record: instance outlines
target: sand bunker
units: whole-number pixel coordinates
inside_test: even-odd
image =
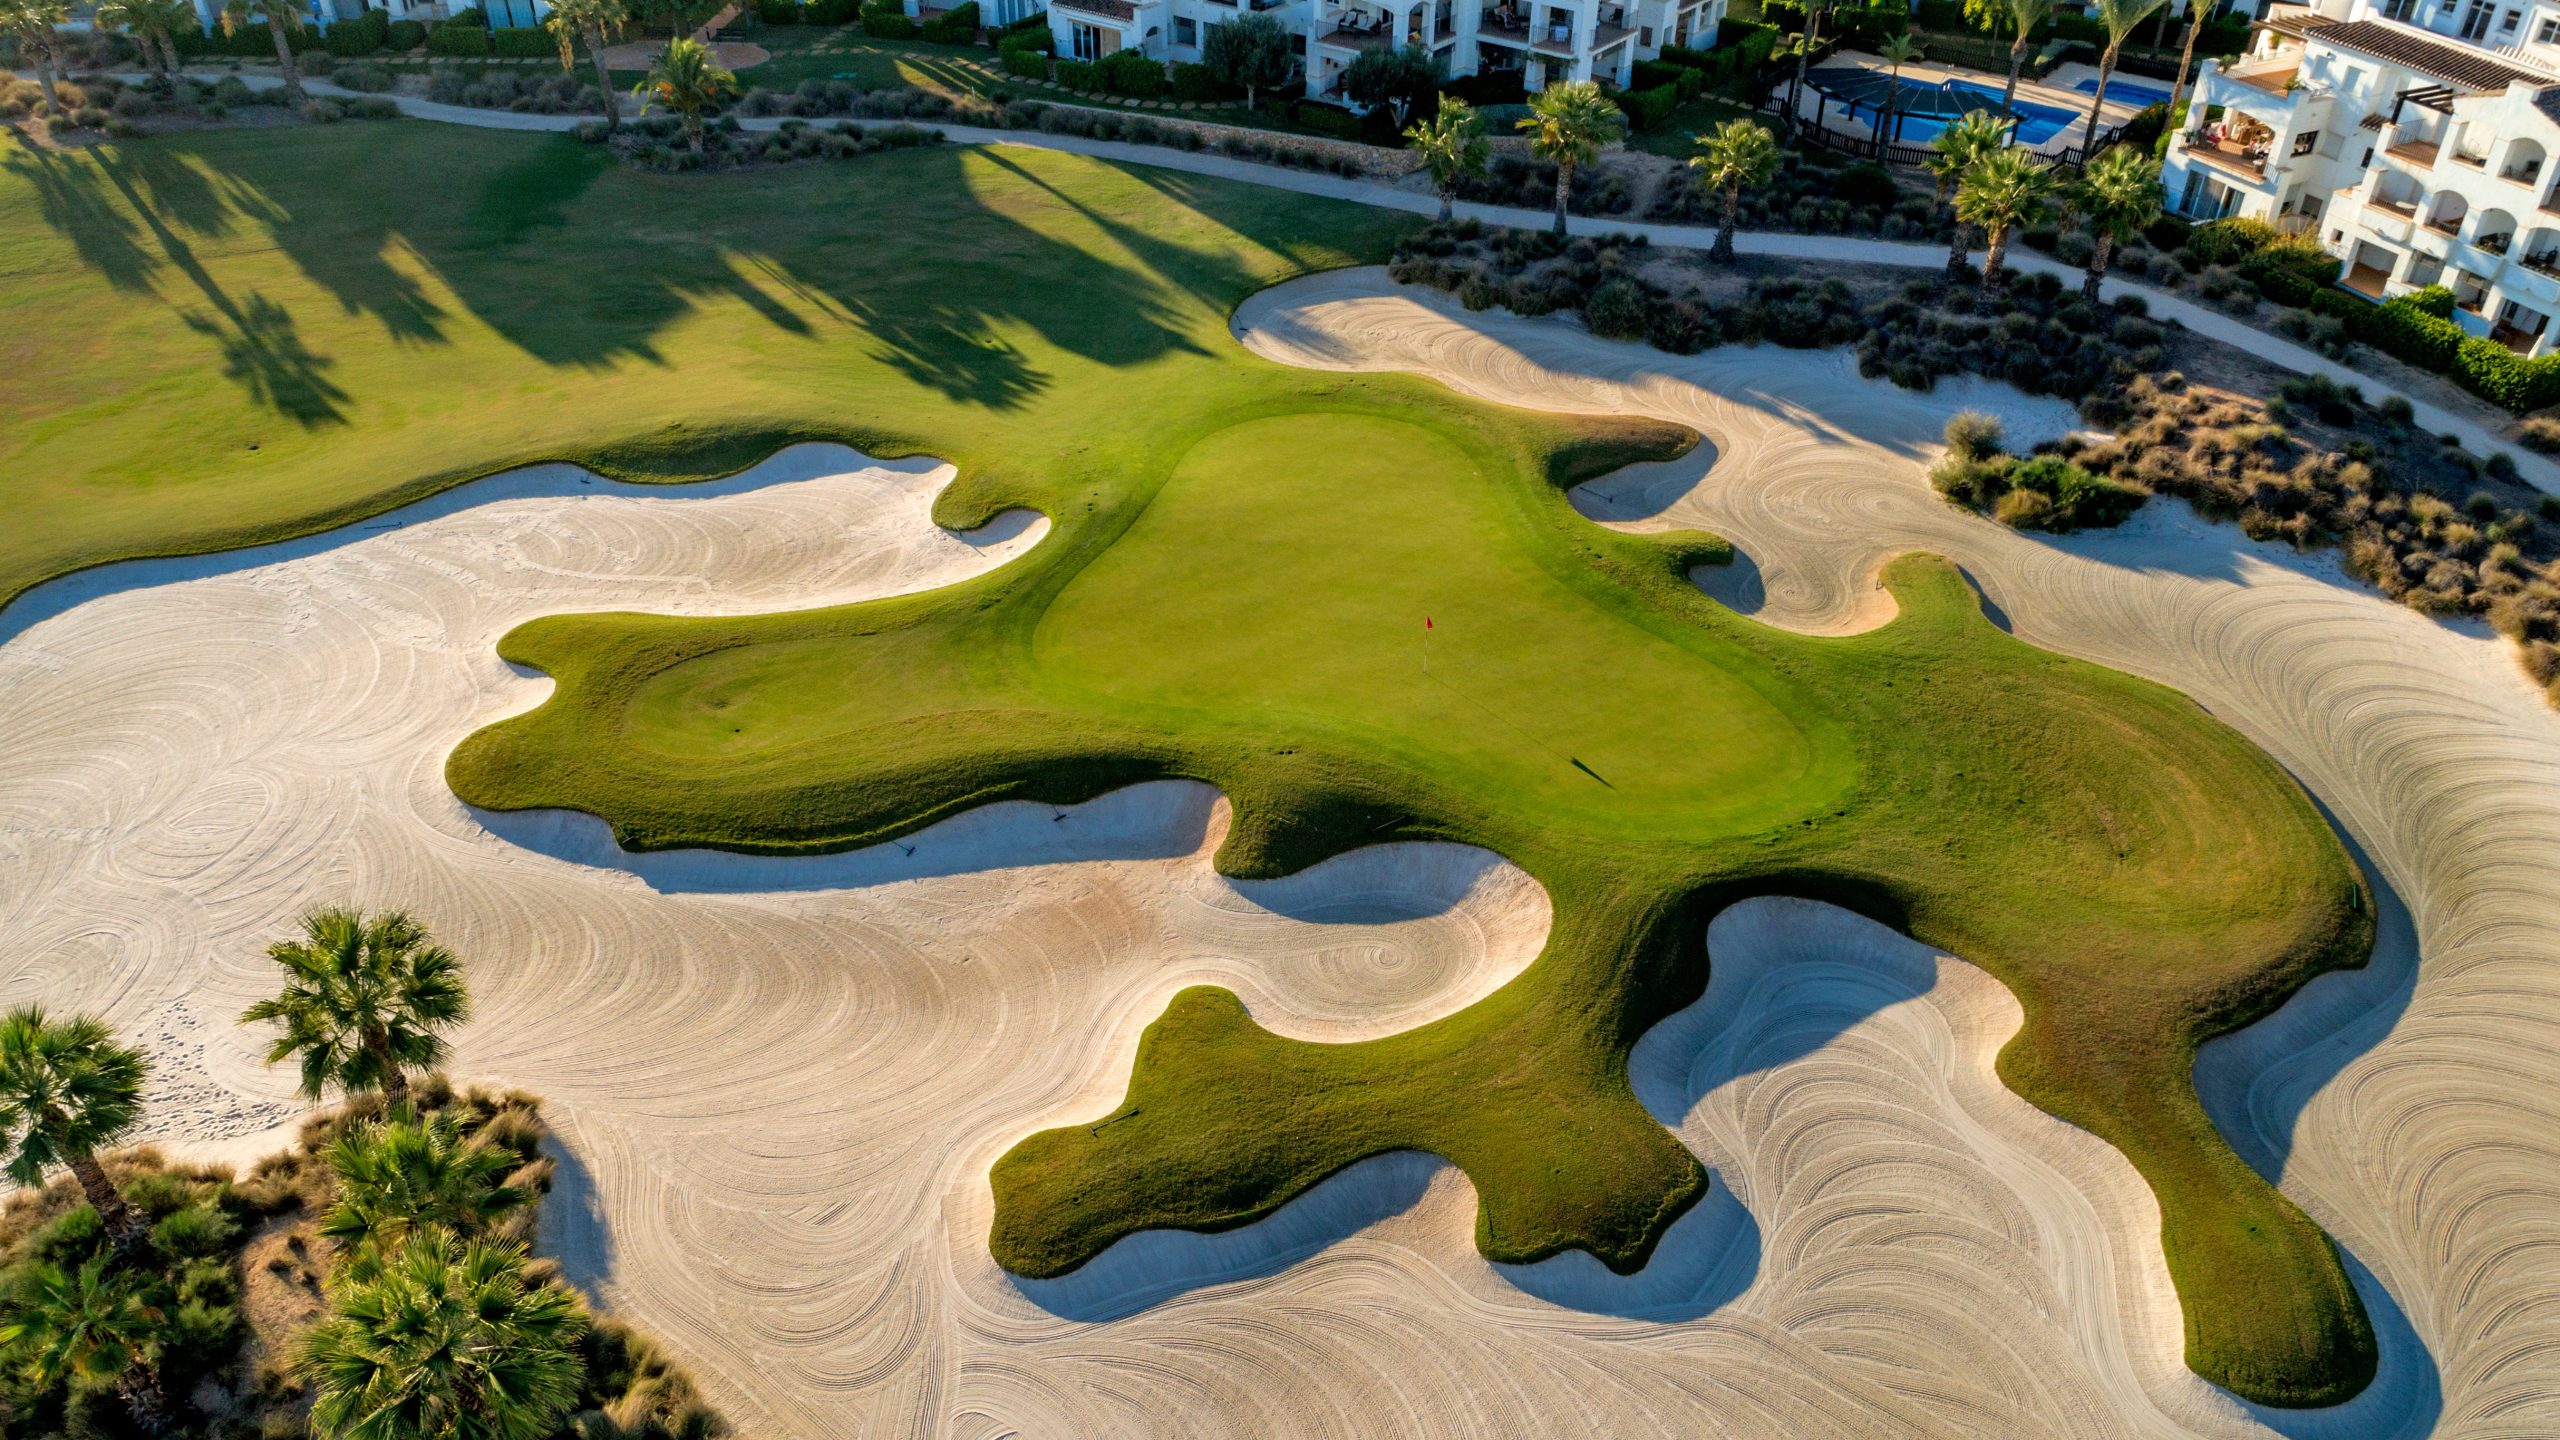
[[[2148,1195],[2113,1151],[2017,1102],[1989,1072],[2017,1006],[1980,972],[1832,909],[1762,900],[1718,920],[1708,997],[1646,1038],[1633,1069],[1640,1096],[1716,1170],[1716,1188],[1634,1278],[1574,1256],[1514,1269],[1478,1257],[1464,1176],[1413,1154],[1367,1161],[1261,1223],[1223,1236],[1137,1235],[1063,1281],[1022,1283],[986,1258],[987,1163],[1029,1130],[1110,1104],[1141,1028],[1183,983],[1228,983],[1275,1029],[1329,1039],[1399,1028],[1464,1005],[1528,963],[1549,921],[1541,888],[1482,850],[1379,846],[1278,883],[1233,885],[1208,866],[1224,807],[1198,785],[1144,785],[1068,810],[1000,805],[849,857],[622,856],[585,816],[475,816],[442,787],[441,760],[458,737],[544,693],[492,656],[494,638],[523,617],[572,609],[769,610],[945,584],[1019,555],[1045,527],[1025,516],[958,538],[928,522],[943,470],[807,449],[714,487],[640,492],[553,469],[500,478],[342,534],[238,555],[122,566],[50,585],[0,617],[0,920],[12,935],[0,997],[99,1007],[162,1054],[161,1130],[243,1134],[289,1114],[288,1084],[227,1019],[269,983],[258,948],[314,899],[408,904],[473,959],[484,1019],[459,1039],[458,1069],[543,1090],[569,1148],[550,1232],[579,1280],[684,1355],[747,1434],[1750,1435],[2533,1434],[2560,1427],[2560,1353],[2531,1307],[2560,1289],[2560,1084],[2560,856],[2560,729],[2496,642],[2430,624],[2300,561],[2158,504],[2126,531],[2057,543],[2015,535],[1938,503],[1920,469],[1946,412],[1995,393],[1913,396],[1857,380],[1839,356],[1767,350],[1678,358],[1395,292],[1372,272],[1308,281],[1256,299],[1239,316],[1256,348],[1295,362],[1413,370],[1512,404],[1666,414],[1714,441],[1682,467],[1599,482],[1580,502],[1626,523],[1712,527],[1743,545],[1766,618],[1819,629],[1872,623],[1875,562],[1913,546],[1957,556],[2026,636],[2181,685],[2268,746],[2336,809],[2416,913],[2369,972],[2318,981],[2275,1019],[2207,1054],[2208,1100],[2372,1273],[2386,1372],[2364,1400],[2329,1415],[2257,1415],[2184,1372]],[[2060,407],[2008,398],[2014,434],[2068,423]]]

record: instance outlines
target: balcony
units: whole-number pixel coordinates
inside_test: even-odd
[[[2265,146],[2246,145],[2227,139],[2209,139],[2205,131],[2188,132],[2182,148],[2189,157],[2241,175],[2253,181],[2262,180],[2265,176],[2269,151]]]
[[[1382,20],[1376,29],[1347,25],[1333,30],[1319,37],[1319,43],[1333,48],[1354,51],[1395,48],[1395,39]]]
[[[2405,220],[2415,220],[2417,212],[2415,200],[2403,201],[2390,200],[2377,195],[2366,200],[2368,206]]]
[[[2355,264],[2338,281],[2343,287],[2376,301],[2383,299],[2390,276],[2388,271],[2371,265]]]
[[[2560,250],[2549,250],[2523,256],[2516,263],[2527,270],[2551,279],[2560,280]]]
[[[2420,169],[2433,168],[2441,149],[2441,141],[2412,137],[2394,143],[2386,148],[2385,154],[2404,161]]]
[[[2228,78],[2273,96],[2285,97],[2290,95],[2295,86],[2299,71],[2300,51],[2259,61],[2233,65],[2222,72]]]

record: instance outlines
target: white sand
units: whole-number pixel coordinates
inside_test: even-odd
[[[2017,1007],[1981,973],[1823,906],[1760,901],[1718,921],[1711,993],[1638,1049],[1638,1091],[1716,1169],[1717,1186],[1641,1275],[1620,1280],[1578,1255],[1514,1270],[1478,1258],[1465,1179],[1424,1156],[1384,1156],[1242,1232],[1134,1237],[1065,1281],[1019,1283],[985,1258],[986,1164],[1027,1130],[1112,1103],[1140,1029],[1183,983],[1229,983],[1281,1031],[1339,1039],[1452,1011],[1525,965],[1549,919],[1540,887],[1490,855],[1456,846],[1380,846],[1276,884],[1231,885],[1208,868],[1224,808],[1197,785],[1138,786],[1068,812],[997,806],[865,854],[804,860],[618,855],[583,816],[477,817],[442,787],[441,759],[460,735],[543,694],[492,657],[493,639],[523,617],[572,609],[768,610],[947,583],[1036,544],[1036,520],[974,547],[927,522],[940,472],[801,450],[737,482],[645,495],[557,470],[487,482],[373,529],[231,557],[131,565],[51,585],[0,618],[1,999],[97,1006],[164,1054],[161,1129],[242,1135],[286,1115],[289,1084],[226,1019],[268,983],[259,947],[313,900],[408,904],[472,957],[483,1016],[458,1042],[460,1072],[541,1089],[569,1147],[550,1231],[578,1281],[684,1355],[748,1434],[2240,1435],[2265,1427],[2183,1370],[2147,1194],[2113,1152],[2009,1097],[1988,1069]],[[2052,546],[1955,513],[1926,492],[1919,466],[1954,394],[1918,398],[1855,380],[1837,357],[1763,349],[1676,360],[1572,330],[1394,297],[1373,272],[1311,281],[1254,301],[1241,316],[1266,354],[1423,371],[1500,400],[1670,414],[1706,429],[1716,449],[1628,491],[1603,480],[1582,503],[1732,535],[1756,561],[1768,619],[1830,628],[1872,621],[1874,564],[1915,544],[1956,555],[2032,638],[2178,682],[2268,744],[2338,809],[2420,914],[2425,983],[2404,944],[2368,975],[2332,980],[2209,1058],[2215,1101],[2252,1135],[2293,1133],[2290,1187],[2390,1286],[2426,1341],[2413,1345],[2381,1288],[2390,1368],[2366,1402],[2280,1428],[2326,1436],[2461,1433],[2532,1436],[2560,1427],[2560,1356],[2539,1303],[2560,1292],[2560,1028],[2551,926],[2560,731],[2497,642],[2447,631],[2162,505],[2124,532]],[[2064,412],[2010,397],[2020,431]]]

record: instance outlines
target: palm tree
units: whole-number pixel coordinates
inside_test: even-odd
[[[1491,147],[1482,133],[1482,123],[1473,106],[1456,96],[1442,96],[1436,117],[1408,128],[1403,134],[1421,158],[1440,199],[1439,219],[1445,223],[1452,218],[1456,190],[1461,179],[1484,173]]]
[[[1923,51],[1919,43],[1907,31],[1890,37],[1878,46],[1877,53],[1890,67],[1888,97],[1883,111],[1878,119],[1875,152],[1880,159],[1888,142],[1898,99],[1900,69],[1906,64],[1922,58]]]
[[[1795,73],[1791,82],[1783,121],[1790,137],[1794,136],[1799,126],[1800,96],[1806,82],[1810,52],[1817,43],[1819,21],[1823,12],[1829,8],[1833,0],[1806,0],[1804,7],[1806,23],[1798,41]]]
[[[379,1090],[394,1108],[407,1101],[409,1068],[431,1068],[444,1060],[447,1046],[437,1032],[468,1019],[470,1006],[457,959],[404,912],[387,912],[369,917],[352,908],[329,907],[308,912],[302,919],[303,938],[272,945],[267,953],[287,975],[283,992],[244,1011],[241,1023],[280,1022],[284,1028],[267,1055],[268,1064],[299,1054],[302,1094],[317,1101],[332,1081],[349,1094]]]
[[[2179,64],[2167,104],[2167,120],[2172,125],[2176,122],[2180,100],[2186,88],[2192,65],[2193,54],[2202,29],[2209,15],[2217,6],[2211,0],[2186,0],[2189,17]]]
[[[2161,213],[2160,166],[2129,147],[2119,145],[2085,167],[2069,196],[2072,208],[2092,232],[2095,241],[2082,289],[2083,297],[2094,305],[2100,299],[2100,286],[2116,247],[2140,232]]]
[[[1987,238],[1978,308],[1989,309],[1995,304],[2009,236],[2013,229],[2035,223],[2050,214],[2055,173],[2021,150],[2005,149],[1983,158],[1966,172],[1956,191],[1955,206],[1960,219],[1983,227]]]
[[[194,27],[197,18],[190,0],[101,0],[94,17],[96,25],[131,37],[144,56],[174,83],[180,70],[173,39],[180,27]]]
[[[300,1357],[302,1373],[314,1384],[313,1430],[325,1440],[538,1440],[551,1434],[583,1388],[584,1366],[575,1346],[587,1325],[575,1298],[556,1285],[530,1283],[524,1272],[522,1247],[483,1241],[466,1243],[442,1230],[425,1229],[413,1236],[380,1266],[341,1279],[330,1318],[306,1334]]]
[[[2100,115],[2112,73],[2124,40],[2140,22],[2165,4],[2167,0],[2095,0],[2095,14],[2109,37],[2101,55],[2097,86],[2091,102],[2082,148],[2084,158],[2093,149]]]
[[[1601,147],[1620,134],[1620,114],[1594,81],[1579,81],[1549,85],[1530,102],[1531,114],[1518,121],[1518,129],[1528,133],[1532,153],[1559,166],[1554,201],[1554,234],[1565,235],[1571,179],[1577,167],[1594,161]]]
[[[174,1425],[170,1404],[160,1379],[155,1352],[159,1317],[142,1301],[131,1275],[112,1270],[102,1254],[72,1272],[48,1261],[31,1261],[19,1271],[6,1321],[0,1321],[0,1350],[34,1389],[47,1390],[66,1383],[94,1386],[111,1384],[124,1401],[137,1429],[151,1437],[169,1433]]]
[[[21,57],[33,62],[48,116],[59,118],[63,113],[57,97],[54,67],[56,55],[56,29],[70,18],[67,0],[0,0],[0,31],[16,37]]]
[[[289,104],[298,107],[304,103],[305,96],[290,45],[290,36],[300,30],[304,22],[301,9],[291,0],[226,0],[219,20],[226,35],[234,34],[240,25],[262,20],[270,32],[282,77],[282,86]]]
[[[518,1162],[512,1152],[466,1138],[448,1112],[423,1120],[399,1115],[384,1123],[350,1127],[324,1153],[338,1179],[338,1199],[319,1225],[322,1232],[352,1248],[394,1249],[419,1227],[436,1226],[460,1235],[473,1235],[534,1199],[531,1192],[501,1183]]]
[[[1725,199],[1720,229],[1710,253],[1712,259],[1729,262],[1733,257],[1733,236],[1738,219],[1740,195],[1743,187],[1765,185],[1774,174],[1779,160],[1777,144],[1770,131],[1750,119],[1731,119],[1710,134],[1698,139],[1699,154],[1690,159],[1689,166],[1703,172],[1708,183],[1724,192]]]
[[[103,1021],[87,1014],[57,1023],[38,1005],[16,1009],[0,1020],[0,1136],[14,1147],[7,1175],[21,1186],[39,1185],[44,1172],[59,1164],[73,1173],[119,1251],[130,1256],[147,1241],[148,1225],[127,1203],[95,1155],[130,1129],[139,1118],[141,1089],[150,1065],[139,1051],[117,1044]]]
[[[1953,193],[1971,167],[1984,156],[1998,152],[2005,143],[2008,125],[1985,110],[1971,110],[1942,128],[1931,141],[1932,155],[1924,162],[1936,181],[1936,198],[1943,200]],[[1968,268],[1969,226],[1960,214],[1953,219],[1948,269],[1951,275],[1962,275]]]
[[[575,42],[583,41],[593,67],[609,131],[618,129],[620,114],[616,92],[603,57],[608,30],[618,27],[627,15],[627,0],[554,0],[543,22],[556,41],[564,74],[573,69]]]
[[[651,102],[662,104],[681,118],[694,154],[703,153],[703,113],[737,91],[735,74],[719,66],[709,48],[697,40],[679,36],[654,60],[646,78],[634,90],[643,97],[643,114]]]
[[[2013,31],[2009,68],[2002,98],[2002,108],[2005,113],[2013,103],[2024,61],[2029,50],[2033,31],[2052,16],[2055,0],[1968,0],[1966,15],[1994,34],[2005,27]]]

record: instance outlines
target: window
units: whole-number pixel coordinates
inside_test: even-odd
[[[2560,18],[2544,18],[2539,22],[2535,35],[2536,42],[2545,44],[2560,43]]]
[[[2492,7],[2479,0],[2472,0],[2470,7],[2465,11],[2459,37],[2465,41],[2476,41],[2486,34],[2491,19],[2495,12]]]
[[[2350,66],[2345,70],[2340,86],[2342,93],[2351,96],[2361,96],[2366,78],[2365,72],[2359,67]]]
[[[1173,39],[1175,44],[1183,46],[1192,46],[1198,43],[1197,25],[1195,20],[1189,17],[1175,17]]]
[[[2314,131],[2298,135],[2289,154],[2294,157],[2299,157],[2311,154],[2321,138],[2320,132]]]
[[[1070,27],[1070,50],[1072,59],[1089,62],[1099,60],[1101,53],[1100,35],[1096,27],[1081,23],[1072,23]]]
[[[2508,10],[2501,16],[2500,31],[2504,34],[2513,34],[2518,30],[2522,17],[2521,11]]]

